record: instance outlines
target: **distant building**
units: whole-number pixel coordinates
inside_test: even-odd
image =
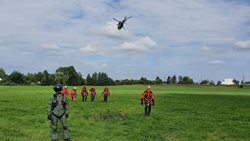
[[[235,83],[234,84],[233,79],[224,79],[224,81],[222,81],[221,85],[234,85]]]

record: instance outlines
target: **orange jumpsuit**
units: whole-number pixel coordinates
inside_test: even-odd
[[[94,101],[96,93],[96,91],[93,85],[91,89],[90,88],[91,96],[91,101]]]
[[[96,91],[94,87],[93,87],[90,89],[91,95],[95,95],[96,93]]]
[[[110,91],[107,86],[106,86],[103,91],[102,94],[103,96],[104,94],[104,102],[107,102],[108,96],[110,95]]]
[[[141,100],[141,105],[145,104],[144,105],[145,111],[144,115],[147,116],[149,116],[151,111],[151,105],[155,106],[154,105],[154,101],[155,99],[154,94],[150,89],[149,87],[141,96],[140,98]]]
[[[68,98],[69,92],[67,88],[64,88],[63,91],[64,95],[66,98],[67,100]]]
[[[76,101],[76,96],[77,92],[76,89],[72,89],[71,94],[72,100],[75,101]]]
[[[87,99],[88,92],[86,87],[85,85],[82,89],[82,93],[81,91],[82,97],[82,101],[86,101]]]

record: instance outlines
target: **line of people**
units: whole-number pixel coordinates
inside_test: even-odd
[[[54,141],[58,140],[57,131],[57,125],[58,121],[60,121],[63,127],[63,129],[64,141],[71,141],[70,137],[69,130],[67,122],[67,118],[69,117],[69,109],[67,100],[69,95],[69,90],[68,92],[67,86],[64,86],[64,90],[60,84],[56,84],[53,89],[56,93],[52,96],[49,102],[48,107],[48,119],[50,120],[51,124],[51,137],[52,141]],[[141,102],[141,105],[144,105],[145,111],[144,115],[149,117],[151,110],[151,105],[154,106],[155,102],[154,98],[154,94],[151,90],[151,86],[148,86],[146,91],[143,92],[140,98]],[[84,86],[81,91],[82,97],[82,101],[86,101],[88,93],[87,88],[88,87]],[[108,87],[106,86],[105,85],[102,95],[104,95],[104,101],[107,102],[108,95],[110,95],[110,91]],[[96,93],[94,86],[92,86],[90,90],[91,96],[91,101],[95,101],[94,100]],[[77,95],[76,87],[74,87],[71,92],[71,96],[73,101],[76,101],[76,93]]]
[[[89,94],[86,86],[85,84],[81,91],[82,101],[82,102],[86,102],[87,101],[87,97]],[[108,87],[109,86],[105,86],[102,92],[102,94],[104,97],[104,102],[107,102],[108,98],[109,94],[110,96],[110,91]],[[91,99],[92,103],[94,101],[96,94],[96,90],[93,85],[90,90],[88,91],[90,91]],[[74,102],[76,102],[77,90],[76,86],[75,88],[74,86],[73,88],[70,93],[71,93],[71,97]],[[67,87],[68,86],[64,86],[63,93],[66,98],[67,100],[69,96],[69,91]]]

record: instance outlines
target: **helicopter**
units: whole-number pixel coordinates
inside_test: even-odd
[[[123,27],[126,21],[127,20],[131,18],[132,18],[132,16],[127,18],[126,15],[122,21],[120,21],[114,18],[113,19],[118,22],[117,26],[118,25],[117,29],[119,30],[123,28],[125,27]]]

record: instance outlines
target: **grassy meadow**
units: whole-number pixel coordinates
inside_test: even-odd
[[[250,140],[250,87],[245,87],[241,89],[236,87],[214,86],[152,86],[152,90],[155,94],[155,105],[152,109],[150,117],[144,117],[144,110],[140,103],[139,95],[146,89],[147,85],[133,85],[129,86],[110,86],[111,93],[107,103],[104,103],[101,94],[103,87],[96,87],[97,91],[95,102],[90,102],[89,96],[86,103],[81,102],[80,90],[82,86],[77,87],[78,91],[77,102],[73,102],[69,99],[70,114],[68,120],[69,129],[72,141],[94,141],[98,140],[103,141],[162,141],[219,141],[223,140],[228,141],[246,141]],[[0,86],[0,141],[45,141],[50,140],[50,123],[47,119],[47,110],[49,100],[53,93],[52,86]],[[63,140],[61,124],[59,122],[58,131],[59,140]]]

